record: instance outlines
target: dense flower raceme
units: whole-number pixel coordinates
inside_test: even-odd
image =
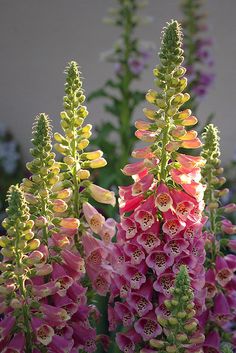
[[[205,193],[206,213],[209,219],[206,228],[207,249],[206,270],[206,282],[205,287],[207,291],[207,300],[206,302],[207,308],[201,316],[200,324],[205,328],[206,335],[205,352],[221,352],[221,348],[220,343],[228,342],[233,344],[236,348],[235,328],[236,308],[236,278],[235,274],[236,268],[236,255],[234,254],[236,249],[236,240],[230,237],[236,233],[236,226],[231,223],[227,218],[230,213],[234,212],[236,208],[236,204],[230,204],[220,207],[220,198],[228,193],[228,189],[222,189],[222,186],[225,182],[225,178],[221,176],[223,169],[220,164],[219,133],[217,127],[210,123],[205,129],[203,136],[205,144],[203,148],[202,155],[206,160],[206,164],[203,170],[203,179],[207,186]],[[211,341],[211,345],[206,343]]]
[[[185,70],[181,65],[183,59],[181,45],[181,26],[173,20],[165,29],[160,54],[161,63],[154,71],[159,92],[150,89],[146,96],[147,101],[155,105],[158,110],[144,109],[144,113],[152,122],[136,121],[136,136],[144,142],[151,142],[151,146],[136,149],[131,156],[144,160],[124,166],[123,173],[134,178],[133,186],[120,187],[120,205],[121,221],[118,227],[117,242],[114,246],[111,262],[114,271],[111,286],[110,306],[108,310],[111,330],[115,330],[118,325],[123,324],[122,333],[117,333],[116,340],[121,351],[131,353],[140,349],[144,352],[155,352],[148,342],[157,337],[166,341],[169,331],[173,332],[168,347],[157,352],[203,352],[200,347],[204,339],[194,315],[200,315],[204,309],[205,301],[205,272],[203,267],[205,260],[205,239],[202,232],[205,219],[202,215],[204,187],[200,182],[201,177],[200,172],[205,160],[201,157],[177,153],[178,147],[193,148],[201,147],[201,143],[194,130],[186,131],[184,126],[195,125],[197,120],[188,109],[180,112],[179,108],[189,99],[189,95],[181,92],[186,88],[187,80],[183,77]],[[189,327],[190,338],[187,334],[183,337],[176,334],[181,326],[181,318],[174,316],[173,320],[169,317],[170,311],[168,305],[175,279],[181,265],[185,265],[188,270],[194,294],[195,310],[190,313],[183,334]],[[165,325],[168,316],[173,329]]]
[[[1,269],[1,312],[4,316],[1,326],[0,346],[2,352],[46,352],[69,352],[74,353],[82,350],[89,353],[96,351],[96,343],[101,339],[106,345],[106,339],[96,335],[96,331],[90,324],[100,316],[94,304],[87,302],[86,269],[82,239],[99,232],[102,238],[101,242],[107,243],[114,234],[114,221],[104,219],[88,201],[90,196],[98,202],[115,205],[114,194],[89,182],[89,168],[98,168],[106,164],[101,151],[83,152],[89,143],[91,125],[81,126],[87,114],[86,107],[80,105],[84,100],[77,63],[71,62],[67,69],[66,97],[64,99],[65,110],[62,114],[62,126],[67,138],[57,133],[55,137],[58,143],[54,147],[64,155],[63,162],[55,162],[55,155],[52,151],[50,121],[44,113],[37,117],[34,127],[31,153],[34,158],[27,166],[32,175],[29,179],[24,179],[21,186],[23,192],[17,187],[12,187],[9,194],[8,218],[2,223],[7,230],[7,237],[1,237],[2,253],[4,257]]]

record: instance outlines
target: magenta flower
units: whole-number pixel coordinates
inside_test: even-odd
[[[137,76],[141,74],[145,67],[145,65],[144,61],[140,58],[130,58],[128,61],[129,68],[131,72],[135,75],[137,75]]]
[[[207,335],[209,336],[207,336],[203,346],[204,352],[205,353],[220,353],[220,338],[219,334],[215,331],[212,331],[212,332]]]
[[[135,344],[133,340],[132,339],[129,334],[126,334],[118,333],[116,337],[116,342],[121,351],[128,353],[135,353]]]
[[[144,341],[148,341],[151,339],[156,337],[156,336],[161,334],[162,330],[161,326],[158,324],[156,319],[155,315],[147,315],[149,316],[144,316],[137,321],[136,321],[134,326],[137,333],[140,334]]]

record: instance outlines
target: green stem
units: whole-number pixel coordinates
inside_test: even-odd
[[[26,341],[26,349],[25,353],[32,353],[33,348],[32,347],[32,335],[30,325],[30,312],[29,308],[27,304],[27,295],[24,281],[21,274],[19,274],[19,270],[21,269],[21,260],[22,256],[19,247],[20,236],[19,235],[17,231],[16,238],[15,248],[16,252],[16,266],[18,270],[16,276],[22,298],[24,303],[22,307],[23,317],[24,323],[24,327],[26,331],[25,337]]]
[[[74,159],[75,163],[72,170],[73,183],[74,187],[73,203],[74,209],[74,216],[75,218],[79,218],[79,185],[77,173],[78,159],[77,149],[77,145],[75,137],[73,137],[73,139],[71,143],[71,154]],[[73,126],[73,136],[77,135],[76,134],[76,128],[77,127]],[[74,117],[76,112],[74,108]]]
[[[165,182],[165,181],[167,174],[167,167],[169,159],[167,157],[168,154],[166,150],[166,145],[168,144],[169,140],[169,131],[170,129],[169,120],[167,116],[167,125],[164,129],[163,134],[162,146],[161,161],[161,167],[160,176],[160,180]]]
[[[214,237],[211,244],[212,253],[211,254],[213,263],[215,262],[216,254],[216,244],[215,240],[216,228],[216,210],[214,209],[210,209],[210,213],[209,217],[210,223],[210,231],[213,235],[214,233]],[[208,204],[215,201],[214,194],[214,190],[212,186],[212,177],[213,177],[212,173],[212,169],[209,169],[208,176],[209,194]]]

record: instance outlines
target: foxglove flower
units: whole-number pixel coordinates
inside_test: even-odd
[[[204,263],[205,259],[205,238],[201,230],[206,220],[202,214],[204,206],[203,198],[205,186],[201,184],[201,170],[205,160],[199,156],[192,157],[178,152],[178,147],[197,148],[202,145],[194,130],[186,131],[185,126],[196,124],[197,118],[193,119],[189,108],[181,111],[180,107],[191,97],[186,93],[182,93],[187,85],[187,80],[183,76],[186,70],[180,65],[183,61],[182,36],[180,25],[176,21],[172,21],[165,30],[160,53],[161,64],[154,69],[154,73],[159,91],[149,90],[146,96],[147,101],[155,106],[154,110],[144,108],[144,114],[151,122],[140,121],[136,123],[137,131],[136,136],[141,140],[152,145],[134,151],[133,157],[143,160],[124,166],[123,173],[134,178],[134,184],[120,188],[120,209],[121,219],[118,227],[117,242],[114,248],[119,249],[119,261],[110,261],[113,268],[110,302],[110,329],[125,322],[116,312],[117,302],[124,305],[129,318],[122,332],[117,334],[117,343],[122,352],[136,352],[138,348],[142,352],[154,352],[149,343],[154,339],[165,344],[155,348],[162,348],[168,345],[167,352],[175,352],[181,347],[188,347],[190,351],[202,343],[204,337],[195,316],[201,314],[204,309],[205,293],[204,287],[205,279]],[[190,311],[188,316],[183,308],[178,318],[176,313],[166,322],[171,306],[165,307],[165,303],[176,303],[172,299],[174,283],[178,283],[179,303],[184,292],[190,293],[187,301]],[[184,317],[186,323],[179,333],[176,329]],[[179,273],[181,280],[176,279]],[[172,342],[167,339],[172,336]],[[183,288],[179,285],[183,282]]]

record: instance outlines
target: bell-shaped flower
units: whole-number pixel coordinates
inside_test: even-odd
[[[83,210],[85,218],[88,224],[92,230],[93,231],[97,234],[101,231],[102,228],[105,221],[104,217],[91,205],[87,202],[83,203]]]

